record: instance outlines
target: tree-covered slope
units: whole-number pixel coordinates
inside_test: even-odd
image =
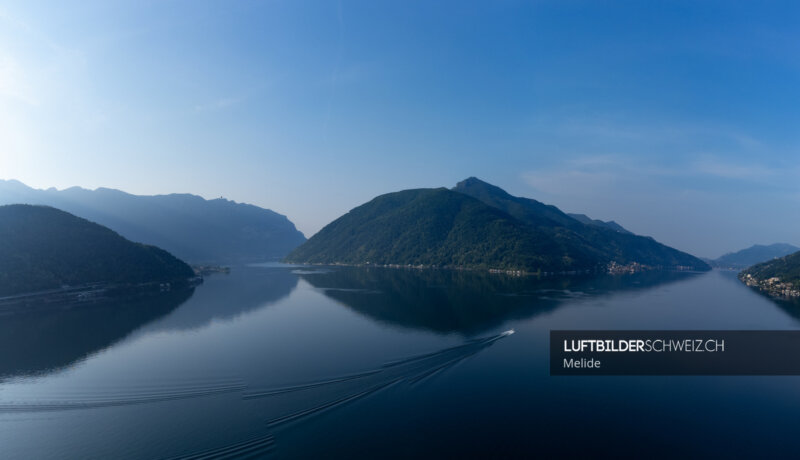
[[[662,244],[651,238],[618,231],[616,229],[582,223],[562,212],[555,206],[547,205],[531,199],[512,196],[500,188],[473,177],[461,182],[452,190],[471,196],[516,218],[546,233],[558,232],[591,249],[602,259],[624,265],[636,263],[654,267],[686,267],[702,270],[706,270],[710,268],[705,262],[693,256]]]
[[[122,237],[110,229],[51,207],[24,205],[0,206],[0,296],[58,288],[64,285],[78,285],[95,282],[129,284],[178,281],[193,277],[193,271],[188,265],[162,249],[132,242]]]
[[[287,256],[286,261],[302,263],[327,263],[387,265],[391,264],[524,270],[564,271],[594,268],[604,262],[591,250],[573,239],[572,235],[559,232],[542,232],[502,211],[463,194],[441,188],[409,190],[382,195],[354,209],[331,223]]]
[[[786,283],[800,289],[800,251],[793,254],[755,265],[743,271],[741,275],[745,277],[748,275],[755,280],[762,281],[777,278],[780,283]]]
[[[591,269],[613,263],[633,268],[637,264],[650,267],[708,269],[706,263],[690,255],[661,244],[652,239],[593,225],[586,225],[561,212],[558,208],[531,199],[514,197],[499,188],[474,178],[459,183],[455,190],[439,189],[408,190],[380,196],[337,219],[291,253],[285,261],[303,263],[447,266],[532,271],[565,271]]]
[[[502,210],[508,214],[534,226],[561,226],[569,228],[580,227],[581,223],[554,206],[545,204],[533,199],[512,196],[501,188],[475,178],[471,177],[458,183],[453,189],[454,191],[474,197],[488,205]]]

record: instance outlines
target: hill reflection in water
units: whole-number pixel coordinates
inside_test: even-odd
[[[196,330],[207,326],[214,321],[227,321],[277,302],[288,296],[297,287],[298,277],[285,267],[275,267],[271,268],[241,266],[233,268],[230,275],[216,274],[209,277],[201,288],[203,295],[195,296],[185,307],[176,310],[160,321],[148,326],[144,332],[171,330]]]
[[[327,271],[302,273],[301,277],[330,298],[361,314],[387,324],[416,329],[422,329],[444,334],[455,333],[472,336],[497,327],[507,320],[525,318],[549,312],[559,307],[567,300],[588,296],[596,296],[614,292],[638,290],[687,279],[697,275],[691,272],[647,272],[630,275],[571,276],[538,278],[531,276],[519,277],[475,271],[399,269],[381,268],[356,268],[345,267]]]
[[[5,313],[0,321],[0,379],[8,377],[38,375],[59,370],[117,343],[141,327],[169,314],[190,298],[195,288],[191,288],[133,298],[81,303],[64,306],[55,305],[30,311],[20,310]]]
[[[272,304],[288,296],[297,285],[298,277],[286,269],[271,269],[240,267],[231,276],[215,275],[197,288],[204,295],[194,295],[195,288],[148,295],[132,299],[117,299],[66,305],[55,305],[29,310],[22,308],[4,314],[0,318],[0,379],[12,377],[40,375],[54,372],[72,365],[127,338],[162,331],[198,330],[216,321],[225,321]]]
[[[760,296],[767,299],[779,307],[784,312],[791,317],[800,322],[800,298],[782,297],[776,297],[755,288],[748,288]]]

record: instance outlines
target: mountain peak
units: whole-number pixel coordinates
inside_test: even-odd
[[[500,188],[471,177],[459,183],[453,190],[473,197],[490,206],[497,208],[511,216],[536,228],[557,234],[568,235],[576,241],[586,242],[595,251],[608,259],[621,264],[635,262],[646,265],[667,267],[672,266],[693,267],[701,270],[709,268],[706,264],[693,256],[663,245],[651,238],[634,235],[615,222],[605,222],[593,219],[581,214],[566,214],[555,206],[545,204],[533,199],[514,196]]]
[[[489,185],[488,183],[474,176],[470,176],[457,184],[457,186],[462,185],[482,184]]]
[[[4,186],[9,189],[18,191],[31,189],[26,185],[19,181],[15,179],[9,179],[7,180],[0,180],[0,186]]]
[[[501,188],[480,179],[474,176],[471,176],[464,180],[457,183],[453,190],[458,191],[463,193],[468,190],[477,191],[505,196],[510,196],[506,191]]]
[[[554,206],[544,204],[534,199],[517,197],[513,196],[501,188],[483,181],[475,177],[471,177],[458,183],[452,190],[457,192],[471,196],[518,218],[524,215],[522,220],[533,224],[537,226],[541,225],[548,226],[563,226],[570,227],[580,224]]]
[[[498,187],[471,176],[452,189],[420,189],[400,191],[379,196],[336,219],[286,257],[285,261],[301,263],[481,268],[535,272],[540,270],[549,272],[586,270],[592,271],[611,263],[625,265],[634,263],[653,268],[691,267],[702,270],[709,267],[701,260],[647,238],[583,224],[565,214],[557,208],[531,199],[513,196]]]
[[[288,262],[363,265],[396,265],[538,271],[594,270],[604,261],[579,242],[563,239],[540,230],[467,194],[444,188],[406,190],[381,195],[353,209],[328,225],[285,258]]]

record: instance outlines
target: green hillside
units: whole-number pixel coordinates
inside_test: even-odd
[[[287,262],[334,264],[418,265],[442,267],[462,267],[536,271],[569,271],[595,268],[603,262],[592,250],[579,244],[566,234],[541,232],[499,210],[463,194],[441,188],[409,190],[382,195],[363,205],[356,208],[329,224],[286,258]]]
[[[155,282],[168,282],[185,280],[193,276],[193,271],[189,266],[162,249],[129,241],[107,228],[51,207],[24,205],[0,206],[0,296],[58,288],[65,285],[78,285],[97,282],[131,285]]]
[[[758,281],[767,281],[774,278],[778,278],[777,282],[793,286],[795,288],[800,289],[800,251],[793,254],[755,265],[743,271],[739,277],[746,277],[749,275],[750,278]]]
[[[292,252],[285,261],[301,263],[371,265],[413,265],[555,272],[604,269],[626,271],[647,268],[677,268],[708,269],[707,264],[692,256],[661,244],[652,239],[593,225],[586,225],[561,212],[558,208],[529,199],[513,197],[501,189],[471,177],[452,190],[446,188],[409,190],[382,195],[340,217]]]
[[[679,267],[706,270],[710,268],[705,262],[693,256],[662,244],[651,238],[632,234],[626,231],[595,225],[584,224],[564,213],[554,206],[544,204],[532,199],[512,196],[500,188],[473,177],[459,183],[453,190],[474,197],[491,206],[501,210],[516,218],[533,226],[544,232],[555,232],[567,235],[587,248],[591,248],[602,259],[624,265],[635,263],[649,266],[670,268]]]

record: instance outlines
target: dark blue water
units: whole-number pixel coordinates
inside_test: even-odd
[[[129,300],[50,307],[33,311],[5,311],[0,318],[0,458],[168,458],[191,454],[288,458],[485,457],[526,457],[558,454],[651,457],[686,455],[795,457],[800,450],[800,377],[549,377],[548,333],[552,329],[797,329],[800,307],[775,303],[740,284],[733,273],[651,273],[625,277],[573,278],[539,280],[469,272],[263,266],[234,268],[229,275],[212,276],[194,290]]]

